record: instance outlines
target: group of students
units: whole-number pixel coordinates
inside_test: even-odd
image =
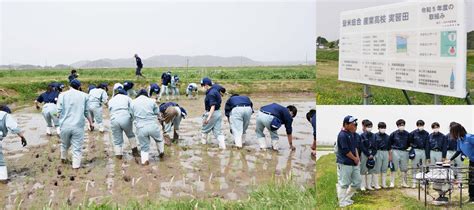
[[[82,152],[86,122],[89,130],[94,131],[96,123],[99,127],[99,131],[104,133],[103,116],[102,109],[106,104],[110,113],[110,124],[114,145],[115,158],[122,159],[124,143],[123,132],[127,137],[134,157],[143,165],[149,165],[150,142],[151,138],[157,143],[158,157],[163,158],[165,144],[170,145],[172,138],[177,141],[180,137],[178,133],[181,120],[185,118],[187,114],[184,108],[173,102],[168,102],[158,105],[156,100],[152,99],[151,95],[157,92],[153,83],[147,89],[141,89],[135,93],[132,81],[126,81],[122,84],[115,83],[110,101],[107,93],[108,89],[106,83],[102,83],[96,86],[90,86],[87,94],[81,90],[81,82],[75,77],[69,82],[70,89],[63,92],[64,85],[57,82],[49,84],[46,92],[42,93],[35,102],[36,108],[40,109],[39,105],[43,102],[42,114],[47,124],[46,134],[52,135],[53,125],[60,137],[61,143],[60,155],[62,163],[72,163],[72,168],[77,169],[81,167]],[[276,103],[272,103],[260,108],[256,118],[256,134],[260,148],[264,150],[269,148],[279,150],[277,130],[284,124],[290,149],[294,150],[292,134],[292,127],[293,119],[297,113],[296,106],[290,105],[285,107]],[[205,91],[204,103],[205,107],[201,130],[201,144],[207,144],[211,133],[215,136],[221,149],[226,149],[225,137],[221,127],[223,118],[221,110],[222,98],[226,92],[225,88],[218,84],[214,84],[208,77],[201,79],[201,86]],[[224,113],[230,124],[232,136],[236,147],[241,148],[245,142],[245,138],[252,113],[254,113],[253,104],[249,97],[232,94],[225,104]],[[26,141],[7,106],[2,106],[0,113],[0,140],[7,135],[8,131],[21,137],[23,146],[26,146]],[[312,147],[315,151],[316,129],[316,113],[313,108],[305,115],[312,126],[314,139]],[[0,147],[0,180],[6,180],[8,176]],[[72,161],[67,161],[68,151],[71,147],[72,153]],[[264,129],[269,131],[271,141],[265,138]]]
[[[344,207],[352,204],[351,198],[357,190],[361,191],[395,187],[395,175],[398,170],[401,174],[400,186],[404,188],[409,188],[408,181],[409,164],[413,173],[412,189],[416,187],[416,182],[415,177],[416,173],[421,172],[421,167],[429,164],[433,164],[437,162],[449,162],[456,167],[462,167],[463,162],[460,154],[464,154],[470,158],[473,153],[470,152],[471,148],[462,151],[460,144],[461,141],[465,141],[467,146],[474,145],[474,140],[459,123],[451,122],[449,126],[451,132],[446,135],[440,132],[440,124],[434,121],[431,125],[432,132],[430,134],[425,128],[425,122],[421,120],[416,121],[417,128],[410,132],[405,129],[406,122],[402,118],[395,122],[397,129],[390,134],[386,133],[387,126],[385,122],[380,122],[377,124],[378,132],[373,132],[373,123],[366,119],[362,121],[362,133],[356,133],[358,123],[356,118],[352,116],[346,116],[343,121],[343,127],[339,133],[335,147],[337,162],[337,170],[338,176],[337,193],[340,207]],[[474,188],[469,185],[470,198],[474,201]],[[390,185],[387,187],[387,173],[390,167]],[[462,180],[461,174],[457,174],[457,179]],[[469,179],[474,179],[474,174],[470,175]]]

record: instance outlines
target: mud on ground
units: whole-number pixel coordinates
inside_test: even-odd
[[[126,139],[126,149],[128,153],[123,160],[116,160],[113,155],[112,140],[109,120],[105,122],[107,130],[102,134],[97,131],[92,132],[86,131],[82,163],[83,167],[75,172],[70,165],[61,164],[59,150],[60,145],[58,136],[46,136],[44,131],[46,125],[39,111],[32,108],[23,109],[14,113],[29,142],[27,148],[21,148],[19,140],[16,136],[10,135],[3,142],[10,179],[8,185],[0,184],[0,203],[3,208],[28,208],[76,206],[85,205],[91,202],[113,202],[123,206],[129,201],[161,200],[183,198],[197,198],[201,199],[220,198],[231,200],[246,199],[250,191],[259,185],[267,183],[273,179],[286,179],[290,177],[303,188],[314,186],[315,161],[311,157],[312,129],[305,117],[306,112],[315,106],[313,94],[271,94],[250,95],[256,109],[273,101],[285,105],[294,104],[298,109],[298,114],[294,121],[294,143],[297,151],[289,152],[284,128],[279,130],[281,148],[279,152],[259,151],[255,135],[255,113],[252,117],[244,149],[240,150],[232,148],[233,143],[230,135],[228,123],[224,119],[224,128],[228,149],[224,151],[218,149],[215,138],[212,138],[212,144],[199,145],[201,116],[204,109],[202,96],[197,100],[184,99],[174,100],[188,110],[188,117],[182,121],[180,128],[180,138],[177,144],[165,148],[165,158],[161,161],[157,156],[155,143],[151,143],[152,159],[149,166],[140,166],[132,159]],[[108,112],[104,109],[105,119],[109,119]]]

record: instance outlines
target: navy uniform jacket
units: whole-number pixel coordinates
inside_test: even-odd
[[[137,56],[136,59],[136,64],[138,68],[142,68],[143,66],[143,64],[140,57]]]
[[[153,82],[150,86],[149,95],[151,97],[153,93],[158,94],[159,94],[160,90],[160,88],[158,84],[154,83]]]
[[[371,132],[365,132],[360,135],[361,139],[360,146],[360,151],[366,155],[368,157],[372,155],[373,156],[375,156],[377,152],[375,135]]]
[[[410,144],[412,148],[416,149],[420,149],[425,151],[425,157],[429,157],[430,150],[429,141],[429,134],[428,132],[424,130],[420,131],[419,129],[414,129],[410,134]]]
[[[56,104],[58,99],[59,93],[58,91],[52,91],[50,92],[45,92],[40,95],[36,100],[37,102],[42,103],[52,103]]]
[[[375,134],[376,147],[378,151],[379,150],[387,151],[391,150],[391,147],[388,134],[384,133],[381,133],[379,132]]]
[[[260,111],[262,111],[266,113],[270,113],[272,116],[276,117],[285,125],[286,131],[287,134],[290,135],[292,134],[292,125],[293,119],[288,109],[285,107],[275,103],[273,103],[268,105],[267,105],[260,108]]]
[[[457,140],[453,140],[451,137],[450,133],[448,133],[447,135],[446,133],[446,138],[448,142],[447,146],[447,150],[450,151],[457,151]]]
[[[239,106],[248,106],[252,108],[253,111],[253,104],[249,98],[250,97],[244,96],[231,96],[227,101],[225,105],[225,116],[229,117],[230,115],[230,113],[234,107]]]
[[[337,152],[336,156],[337,160],[336,159],[337,163],[345,165],[351,165],[355,166],[356,165],[354,161],[346,156],[346,154],[350,152],[355,156],[356,156],[356,152],[357,144],[355,137],[351,132],[345,130],[341,130],[338,135],[337,140]]]
[[[439,132],[437,133],[431,133],[429,136],[429,138],[430,150],[434,150],[441,151],[442,153],[442,158],[446,158],[447,150],[447,141],[446,137],[443,133]]]
[[[76,74],[70,74],[68,78],[69,82],[70,82],[78,77]]]
[[[53,82],[49,84],[55,89],[55,90],[59,92],[63,90],[64,86],[64,84],[59,82]]]
[[[221,106],[222,100],[222,98],[219,91],[219,88],[220,87],[212,85],[211,88],[206,91],[205,104],[205,110],[210,112],[211,106],[215,105],[215,110],[219,110]]]
[[[162,113],[164,113],[168,107],[173,106],[180,106],[176,103],[172,102],[166,102],[168,103],[164,103],[159,106],[159,111]]]
[[[391,148],[391,149],[404,150],[408,149],[409,145],[409,134],[406,130],[400,131],[401,130],[397,130],[393,132],[392,132],[389,137]]]
[[[166,72],[164,72],[161,76],[162,81],[162,85],[169,85],[169,84],[171,81],[171,75]]]

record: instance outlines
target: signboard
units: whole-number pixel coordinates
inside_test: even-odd
[[[439,0],[435,1],[426,1],[406,2],[356,10],[342,12],[340,16],[339,71],[339,80],[421,92],[462,98],[466,97],[466,19],[465,2],[461,0]]]

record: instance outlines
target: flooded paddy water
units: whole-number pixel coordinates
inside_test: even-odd
[[[285,132],[283,128],[278,131],[280,135],[280,148],[279,152],[269,151],[259,151],[255,133],[255,113],[247,133],[247,139],[242,150],[231,148],[233,144],[227,119],[224,119],[223,129],[226,136],[227,150],[221,151],[217,146],[217,141],[212,137],[212,144],[200,145],[200,134],[201,118],[204,108],[202,95],[196,100],[190,100],[181,95],[181,100],[174,100],[188,111],[188,117],[182,121],[180,128],[180,138],[178,142],[169,147],[165,147],[165,156],[161,161],[157,156],[155,143],[151,143],[152,159],[149,166],[138,165],[129,154],[122,160],[116,160],[113,153],[108,112],[104,112],[106,129],[105,133],[86,131],[84,144],[83,167],[74,172],[69,165],[61,164],[59,158],[59,137],[45,135],[45,123],[39,111],[29,107],[18,111],[13,114],[23,130],[29,143],[27,147],[22,148],[17,137],[10,135],[2,142],[11,181],[6,185],[0,185],[0,203],[2,207],[10,208],[23,207],[39,207],[48,206],[55,207],[84,205],[90,202],[103,202],[112,201],[122,205],[130,201],[143,201],[164,199],[193,198],[205,199],[212,198],[221,198],[229,200],[247,199],[248,193],[258,186],[274,180],[282,180],[293,179],[302,189],[314,186],[315,160],[311,158],[312,128],[305,117],[306,112],[315,107],[314,94],[291,93],[250,95],[256,111],[262,106],[274,102],[284,105],[294,104],[299,110],[293,124],[295,152],[289,150]],[[127,146],[125,150],[128,151],[128,141],[125,140]],[[223,106],[228,96],[223,99]]]

